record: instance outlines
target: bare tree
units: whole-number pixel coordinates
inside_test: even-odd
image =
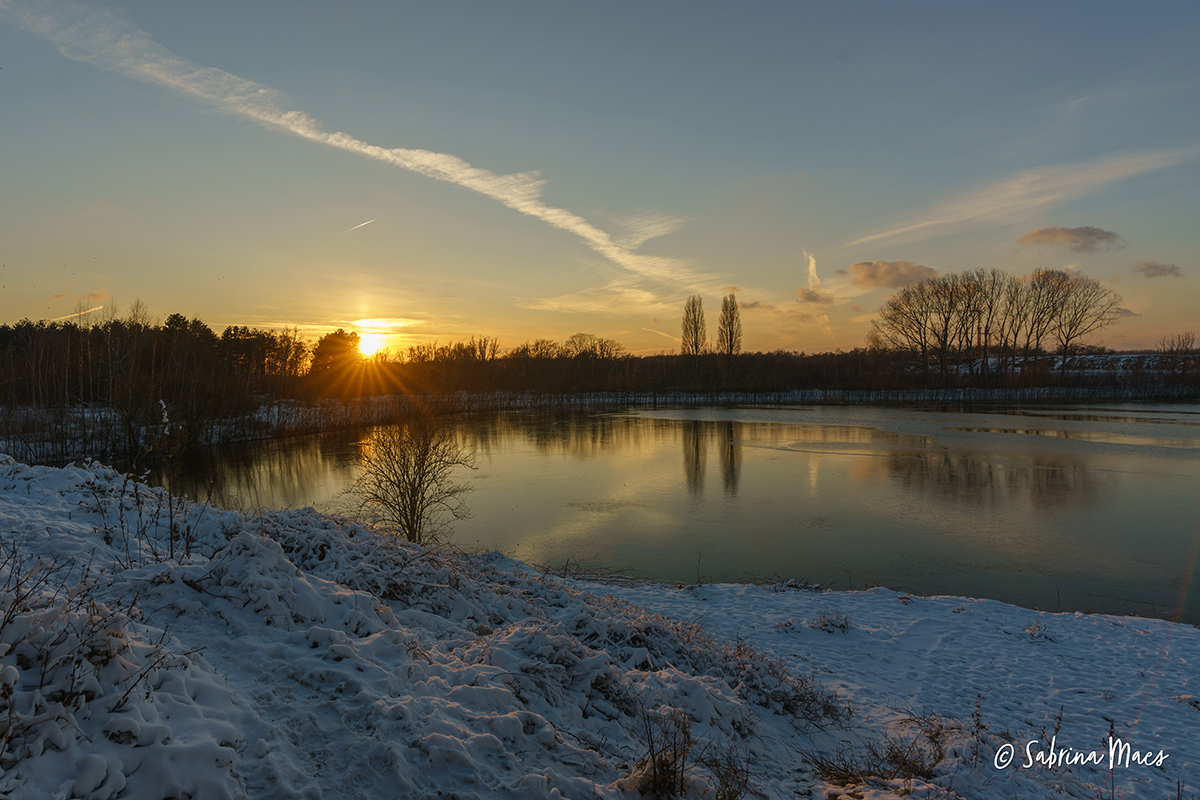
[[[561,354],[568,358],[581,358],[610,359],[620,357],[624,352],[624,347],[614,340],[600,337],[593,334],[580,332],[573,335],[564,342],[561,348]]]
[[[1195,332],[1188,331],[1182,333],[1163,337],[1158,344],[1158,349],[1165,356],[1166,366],[1173,372],[1178,370],[1178,375],[1181,379],[1185,377],[1190,367],[1194,366],[1197,360],[1196,336]]]
[[[868,336],[868,343],[871,347],[907,351],[917,354],[920,360],[923,378],[928,379],[929,353],[933,333],[932,328],[930,291],[931,281],[927,280],[914,284],[906,285],[886,301],[880,311],[880,319],[872,321],[872,329]]]
[[[951,274],[929,280],[928,292],[930,315],[930,330],[933,345],[937,348],[942,384],[947,384],[950,355],[960,340],[961,328],[960,320],[964,295],[962,284],[957,275]]]
[[[1117,309],[1122,297],[1093,279],[1085,276],[1058,273],[1066,277],[1060,288],[1061,297],[1051,330],[1062,351],[1061,373],[1065,376],[1068,353],[1071,343],[1116,322],[1118,318]]]
[[[417,544],[427,544],[448,538],[451,521],[471,518],[462,496],[472,490],[469,484],[455,482],[454,473],[459,466],[475,470],[474,454],[459,444],[453,430],[433,419],[420,417],[402,425],[376,428],[360,446],[358,458],[362,472],[347,491],[358,500],[358,512],[367,521],[394,532]]]
[[[707,339],[702,300],[699,295],[691,295],[685,303],[682,325],[682,337],[681,348],[684,355],[701,355],[707,347]]]
[[[1067,295],[1071,277],[1062,271],[1042,268],[1034,271],[1029,277],[1027,287],[1030,294],[1030,303],[1028,307],[1029,322],[1026,328],[1025,351],[1025,369],[1028,365],[1029,356],[1042,350],[1042,343],[1054,328],[1056,319],[1060,312]]]
[[[977,288],[974,294],[975,307],[974,312],[981,349],[980,356],[981,360],[980,371],[985,380],[985,387],[992,371],[991,350],[994,335],[1003,342],[1004,320],[1003,316],[1006,288],[1013,279],[1006,273],[993,267],[989,272],[979,269],[967,274]]]
[[[719,320],[717,350],[729,358],[741,352],[742,329],[738,304],[734,294],[729,294],[723,298],[721,313]]]

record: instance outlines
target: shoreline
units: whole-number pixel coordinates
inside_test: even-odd
[[[309,509],[246,514],[177,501],[103,467],[33,468],[0,457],[0,580],[24,593],[0,629],[0,678],[9,704],[0,791],[17,795],[266,797],[425,796],[636,799],[647,773],[645,726],[673,725],[696,746],[679,753],[679,776],[688,799],[710,798],[724,775],[745,775],[738,797],[826,796],[973,798],[1091,796],[1114,788],[1125,796],[1168,797],[1194,774],[1200,730],[1200,680],[1192,662],[1200,637],[1196,627],[1140,618],[1032,611],[992,600],[919,596],[882,589],[821,593],[726,583],[673,587],[557,579],[497,553],[446,557]],[[1024,759],[1024,753],[1089,753],[1110,733],[1132,752],[1127,765]],[[912,757],[889,761],[889,741]],[[63,636],[79,639],[74,649],[53,646]]]

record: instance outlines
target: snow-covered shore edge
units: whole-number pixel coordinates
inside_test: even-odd
[[[0,796],[82,798],[397,797],[634,798],[658,788],[697,798],[745,797],[1171,797],[1200,788],[1196,751],[1200,746],[1200,629],[1141,618],[1035,612],[988,600],[911,596],[880,589],[863,592],[814,592],[794,587],[613,585],[549,576],[500,555],[452,556],[424,550],[308,509],[250,515],[183,502],[94,463],[60,469],[27,466],[0,455]],[[1130,746],[1128,765],[1108,770],[1110,736]]]

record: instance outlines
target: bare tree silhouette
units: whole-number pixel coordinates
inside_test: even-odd
[[[422,416],[402,425],[388,426],[375,429],[359,449],[359,463],[363,471],[347,491],[358,500],[358,512],[365,520],[386,530],[390,530],[417,544],[427,544],[449,538],[451,521],[471,518],[462,496],[472,490],[468,484],[456,482],[453,475],[457,467],[476,469],[474,455],[459,444],[453,430],[434,419]]]
[[[682,354],[697,356],[705,352],[707,345],[707,339],[702,300],[699,295],[691,295],[685,303],[682,325]]]
[[[723,298],[718,330],[717,351],[729,358],[741,352],[742,329],[738,304],[734,294],[729,294]]]

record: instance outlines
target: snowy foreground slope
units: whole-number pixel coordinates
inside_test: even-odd
[[[1200,631],[1190,626],[1133,618],[1039,613],[991,601],[911,597],[884,590],[829,594],[799,587],[614,585],[548,576],[498,555],[453,558],[405,545],[343,520],[307,510],[246,515],[179,501],[97,465],[59,469],[29,467],[0,455],[0,796],[80,798],[633,798],[657,794],[720,799],[737,797],[1178,797],[1200,792]],[[1110,735],[1131,747],[1110,770]]]

